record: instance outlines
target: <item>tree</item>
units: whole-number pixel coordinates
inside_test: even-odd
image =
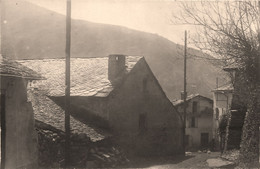
[[[184,24],[188,24],[195,25],[197,32],[192,39],[193,43],[199,48],[210,53],[230,66],[236,65],[238,68],[237,74],[240,76],[237,84],[237,93],[247,107],[247,114],[245,118],[242,137],[239,160],[239,165],[242,167],[254,167],[258,166],[259,154],[259,128],[260,116],[259,77],[260,37],[260,3],[256,1],[237,1],[225,2],[222,1],[218,2],[186,2],[180,4],[182,14],[174,17],[176,18]]]

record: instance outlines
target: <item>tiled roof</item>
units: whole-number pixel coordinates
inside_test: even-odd
[[[234,89],[233,84],[229,83],[230,84],[226,84],[217,88],[213,90],[213,92],[216,91],[233,91]]]
[[[18,77],[25,78],[23,79],[36,80],[43,80],[44,78],[39,74],[25,66],[22,65],[15,61],[4,58],[0,55],[0,76]]]
[[[60,107],[53,101],[49,98],[47,97],[43,91],[39,90],[30,89],[29,91],[28,89],[28,99],[32,102],[34,113],[34,117],[35,119],[44,123],[52,126],[57,129],[61,130],[65,132],[65,115],[64,110]],[[73,117],[71,115],[70,120],[71,132],[74,133],[79,133],[77,134],[83,133],[87,135],[93,142],[101,140],[105,138],[110,135],[110,133],[99,130],[89,126],[77,120]]]
[[[91,96],[106,97],[113,89],[112,85],[108,79],[108,57],[100,57],[98,58],[71,58],[71,96]],[[54,96],[65,96],[65,59],[43,59],[41,60],[23,60],[17,61],[20,63],[28,67],[41,74],[48,79],[44,81],[38,81],[34,82],[33,87],[34,87],[48,91],[47,95]],[[126,68],[128,72],[131,70],[141,57],[137,56],[126,56]]]
[[[187,95],[186,101],[190,101],[192,99],[199,96],[207,99],[213,101],[211,99],[203,96],[199,94],[193,94],[188,96]],[[173,101],[172,102],[175,107],[176,106],[181,104],[185,101],[181,99]]]
[[[180,104],[184,102],[184,100],[180,99],[178,100],[176,100],[172,101],[173,105],[175,106]],[[197,96],[199,96],[199,94],[193,94],[188,96],[187,95],[186,101],[187,101]]]

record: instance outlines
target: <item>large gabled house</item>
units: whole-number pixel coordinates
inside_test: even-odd
[[[148,155],[175,154],[182,153],[182,135],[181,122],[180,118],[155,77],[152,72],[144,57],[119,55],[111,55],[107,57],[85,58],[71,58],[71,111],[72,115],[93,125],[96,125],[102,128],[109,128],[117,138],[119,144],[124,145],[138,154]],[[59,105],[64,108],[65,74],[65,59],[43,59],[41,60],[23,60],[19,62],[44,75],[48,79],[45,81],[32,83],[31,88],[35,90],[39,89],[44,90],[45,94]]]

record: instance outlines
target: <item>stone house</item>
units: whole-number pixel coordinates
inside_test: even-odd
[[[30,69],[14,61],[8,60],[1,57],[0,60],[1,93],[1,160],[1,168],[11,169],[22,168],[26,168],[30,169],[37,168],[37,135],[34,129],[34,118],[33,111],[31,103],[27,99],[27,85],[29,81],[34,80],[41,80],[44,78],[42,76]]]
[[[85,58],[71,58],[71,114],[76,118],[84,121],[89,124],[98,126],[103,129],[109,129],[117,139],[118,143],[132,150],[137,154],[147,155],[178,154],[182,152],[182,137],[181,120],[171,103],[163,91],[159,83],[152,72],[144,57],[119,55],[111,55],[107,57]],[[42,60],[23,60],[19,62],[44,75],[48,79],[45,81],[32,83],[31,88],[35,89],[40,88],[46,90],[46,95],[62,107],[64,107],[64,81],[65,63],[64,59],[44,59]]]
[[[213,101],[209,98],[202,96],[198,94],[194,94],[187,97],[186,122],[186,127],[185,131],[186,137],[185,143],[187,148],[187,150],[194,150],[210,148],[210,144],[212,139],[212,127],[213,105]],[[175,107],[177,108],[178,112],[183,113],[183,107],[184,103],[183,98],[183,96],[181,100],[177,100],[172,102]]]

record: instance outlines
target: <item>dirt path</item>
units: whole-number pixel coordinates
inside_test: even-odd
[[[151,169],[168,169],[177,168],[175,169],[184,168],[210,168],[207,163],[206,160],[208,159],[215,158],[219,157],[220,153],[219,153],[213,152],[215,153],[206,154],[208,153],[191,153],[193,154],[187,157],[190,157],[178,163],[174,164],[157,165],[149,167]]]
[[[220,156],[220,153],[218,152],[213,152],[209,154],[205,153],[198,153],[196,152],[189,155],[184,158],[185,157],[167,157],[151,158],[147,158],[139,159],[141,158],[131,160],[131,164],[126,168],[140,168],[159,169],[171,169],[190,168],[211,168],[208,166],[207,159],[209,159],[216,158]]]

